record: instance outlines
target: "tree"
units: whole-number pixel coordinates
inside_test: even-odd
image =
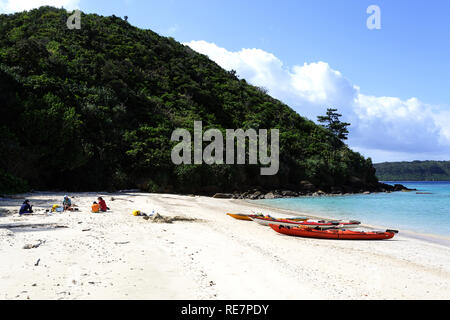
[[[342,122],[340,120],[341,114],[337,113],[337,109],[328,108],[327,111],[326,116],[318,116],[318,122],[325,124],[321,125],[331,131],[338,139],[343,140],[347,140],[349,131],[348,131],[347,127],[351,125],[350,123]]]
[[[150,191],[194,193],[201,192],[212,192],[210,186],[217,186],[222,192],[246,191],[253,186],[260,186],[268,190],[289,188],[306,179],[326,192],[333,186],[351,185],[353,176],[364,181],[372,181],[364,177],[375,178],[372,165],[359,154],[350,150],[338,137],[346,138],[346,123],[336,128],[340,116],[332,109],[324,121],[330,126],[330,131],[301,116],[282,102],[265,94],[263,89],[250,85],[234,71],[227,72],[214,62],[170,38],[162,37],[150,30],[140,30],[117,16],[103,17],[92,14],[83,15],[83,32],[64,32],[68,11],[47,7],[13,15],[2,15],[0,19],[0,151],[0,192],[22,192],[25,188],[75,190],[105,190],[141,188]],[[280,171],[276,177],[265,178],[259,175],[260,167],[256,165],[177,166],[171,162],[171,134],[177,127],[191,130],[195,120],[203,120],[205,129],[215,128],[225,132],[226,128],[280,129]]]

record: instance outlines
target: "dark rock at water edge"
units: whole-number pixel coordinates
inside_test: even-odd
[[[355,184],[337,187],[332,187],[328,190],[321,190],[308,181],[302,181],[297,189],[293,190],[267,190],[261,187],[249,188],[249,190],[243,192],[237,191],[233,193],[217,193],[212,197],[216,198],[227,199],[241,199],[258,200],[267,199],[290,198],[306,196],[312,196],[316,197],[325,196],[333,196],[355,194],[369,194],[383,192],[389,193],[391,192],[410,191],[414,191],[417,189],[410,189],[401,184],[391,185],[381,183],[371,186],[363,186],[355,179]]]

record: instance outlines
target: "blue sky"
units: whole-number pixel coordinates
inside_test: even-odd
[[[415,1],[393,0],[284,0],[279,1],[265,0],[176,0],[160,1],[128,0],[91,1],[81,0],[0,0],[0,11],[12,11],[26,8],[42,2],[67,7],[79,7],[83,12],[105,15],[129,16],[129,23],[141,28],[151,29],[162,35],[171,36],[205,54],[225,68],[238,70],[238,74],[255,84],[266,87],[271,94],[287,103],[301,114],[313,119],[331,104],[335,105],[353,125],[349,145],[375,161],[425,159],[450,160],[450,0]],[[381,10],[381,30],[370,30],[365,26],[369,15],[365,12],[369,5],[378,5]]]
[[[285,1],[237,0],[147,1],[143,0],[113,1],[81,1],[79,6],[85,11],[105,14],[128,15],[131,24],[144,28],[149,28],[163,35],[169,35],[181,42],[188,42],[192,40],[204,40],[234,51],[244,48],[259,48],[274,54],[289,66],[303,62],[327,61],[333,68],[342,72],[345,76],[366,89],[366,94],[397,96],[404,99],[414,96],[429,103],[450,103],[449,81],[445,81],[450,73],[450,1],[368,0],[327,0]],[[367,6],[376,4],[381,8],[382,30],[368,30],[366,26]]]

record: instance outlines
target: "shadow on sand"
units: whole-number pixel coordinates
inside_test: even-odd
[[[55,224],[53,223],[39,224],[15,223],[12,223],[8,224],[0,224],[0,229],[6,229],[13,232],[27,232],[48,231],[62,229],[68,228],[67,226]]]

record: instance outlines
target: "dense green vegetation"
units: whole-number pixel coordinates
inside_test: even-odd
[[[450,181],[450,161],[415,161],[411,162],[390,162],[375,164],[376,172],[378,178],[383,181]]]
[[[326,191],[344,186],[367,189],[374,188],[378,183],[371,160],[365,158],[349,149],[333,132],[302,117],[287,106],[236,76],[235,72],[227,72],[203,55],[197,53],[171,38],[162,37],[151,31],[138,29],[119,17],[104,17],[93,14],[82,14],[82,29],[69,31],[65,23],[70,14],[62,9],[42,7],[36,10],[10,15],[0,15],[0,143],[2,154],[0,161],[0,192],[14,192],[28,188],[79,190],[99,190],[138,187],[150,191],[179,192],[205,192],[242,190],[249,187],[260,186],[267,188],[296,188],[302,180],[307,180]],[[280,129],[280,172],[275,176],[260,177],[259,166],[249,165],[232,166],[222,165],[173,165],[170,156],[171,150],[176,143],[169,141],[174,128],[184,128],[193,131],[193,120],[203,121],[204,130],[211,128]]]

